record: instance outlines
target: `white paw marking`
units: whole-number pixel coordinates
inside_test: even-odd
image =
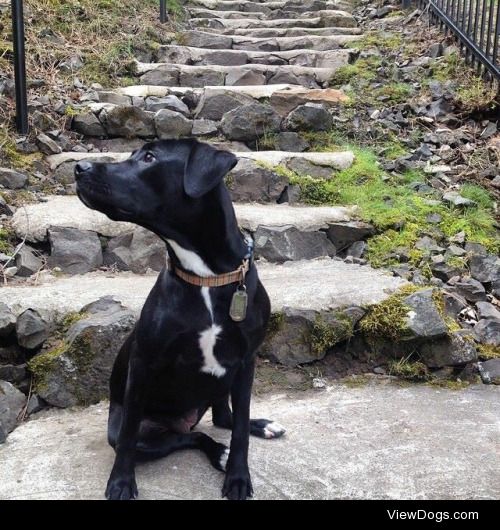
[[[224,376],[226,373],[226,369],[219,364],[214,354],[214,349],[218,336],[223,329],[214,323],[210,328],[200,333],[199,344],[205,362],[201,368],[201,372],[209,374],[219,378]]]
[[[270,422],[264,429],[264,436],[268,439],[278,437],[284,434],[286,431],[283,426],[276,422]]]
[[[219,463],[220,467],[225,471],[226,471],[227,464],[229,456],[229,448],[226,448],[220,458]]]

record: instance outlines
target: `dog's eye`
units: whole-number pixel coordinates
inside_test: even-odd
[[[144,161],[147,163],[151,163],[155,161],[156,159],[153,153],[151,152],[147,152],[144,156]]]

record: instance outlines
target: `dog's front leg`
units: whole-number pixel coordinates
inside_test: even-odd
[[[136,499],[138,492],[135,477],[135,456],[139,430],[143,413],[144,397],[147,381],[148,369],[143,359],[136,356],[132,353],[129,363],[127,380],[124,400],[122,421],[115,449],[116,454],[114,463],[107,486],[105,496],[111,500],[123,500]]]
[[[254,495],[248,465],[248,455],[250,424],[250,406],[251,392],[254,375],[254,358],[252,357],[241,366],[236,375],[231,390],[231,396],[233,412],[233,421],[230,451],[226,469],[226,476],[221,494],[231,500],[243,500]]]

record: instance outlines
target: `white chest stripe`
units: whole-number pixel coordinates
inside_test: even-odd
[[[212,304],[209,287],[201,287],[201,294],[212,321],[212,325],[207,329],[200,333],[199,340],[199,344],[203,357],[204,363],[201,368],[201,372],[209,374],[219,378],[226,374],[226,369],[219,364],[214,354],[214,349],[219,335],[222,331],[221,327],[214,323],[214,317]],[[181,264],[184,269],[189,270],[200,276],[213,276],[213,272],[196,253],[185,249],[172,240],[167,240],[174,251]]]

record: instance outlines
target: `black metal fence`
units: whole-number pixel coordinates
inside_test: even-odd
[[[477,67],[478,73],[483,73],[487,76],[500,81],[500,60],[499,56],[500,24],[500,0],[415,0],[420,7],[428,8],[430,17],[433,22],[440,25],[442,29],[456,36],[468,62]]]

